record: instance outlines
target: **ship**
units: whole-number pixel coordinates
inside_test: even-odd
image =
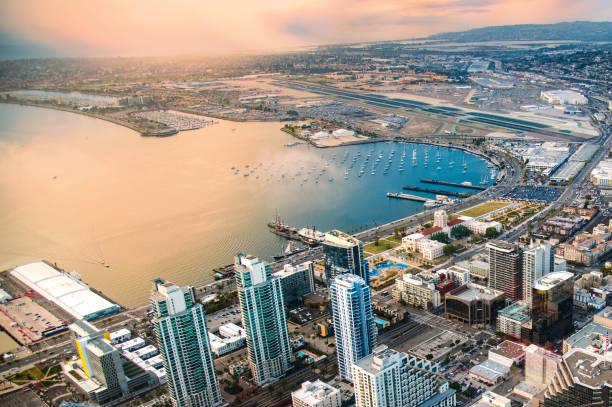
[[[303,228],[298,231],[299,239],[304,243],[311,246],[317,245],[321,243],[325,240],[325,233],[318,231],[314,228]]]
[[[289,241],[282,254],[278,255],[272,256],[274,260],[278,261],[292,256],[299,253],[309,250],[308,246],[301,247],[297,246],[297,244],[292,241]]]
[[[285,237],[289,239],[300,240],[297,229],[288,225],[284,223],[277,214],[275,221],[268,222],[268,226],[272,232],[280,236]]]

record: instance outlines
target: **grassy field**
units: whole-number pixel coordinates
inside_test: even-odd
[[[458,213],[458,215],[465,216],[473,217],[477,217],[507,206],[512,204],[508,202],[494,201],[489,201]]]
[[[364,251],[372,255],[377,254],[396,247],[400,245],[400,243],[391,240],[383,239],[379,239],[379,244],[377,247],[373,242],[368,244],[364,246]]]

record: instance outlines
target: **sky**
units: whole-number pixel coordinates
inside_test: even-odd
[[[25,57],[48,56],[153,56],[283,50],[312,45],[415,38],[437,33],[496,25],[543,23],[580,20],[599,21],[612,20],[612,2],[608,0],[222,0],[0,0],[0,56]]]

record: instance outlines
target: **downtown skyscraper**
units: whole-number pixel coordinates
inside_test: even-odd
[[[325,234],[325,239],[322,245],[323,249],[326,279],[327,285],[330,286],[336,276],[347,273],[359,276],[369,285],[369,269],[368,262],[365,260],[363,252],[363,243],[357,239],[343,232],[336,230],[331,230]]]
[[[532,295],[534,282],[540,278],[550,273],[554,270],[554,251],[549,243],[545,242],[538,244],[531,244],[527,249],[523,250],[522,259],[523,287],[523,294],[522,299],[532,308],[533,297]]]
[[[195,294],[192,287],[179,287],[173,284],[159,279],[153,281],[153,288],[151,296],[151,305],[155,315],[154,322],[158,345],[163,358],[168,385],[174,405],[178,407],[213,407],[223,404],[216,375],[209,343],[205,315],[203,306],[195,302]]]
[[[514,300],[521,300],[523,295],[522,284],[522,268],[521,251],[518,246],[499,240],[493,240],[486,244],[489,256],[489,266],[490,264],[488,287],[502,291],[510,298]]]
[[[372,309],[372,301],[370,288],[363,278],[353,274],[343,274],[335,277],[330,288],[330,298],[333,324],[335,333],[338,364],[340,376],[348,380],[352,380],[352,365],[360,359],[370,355],[376,343],[376,329]]]
[[[292,351],[288,333],[282,287],[280,278],[271,276],[269,265],[254,256],[238,254],[235,259],[235,274],[241,310],[243,328],[245,329],[250,367],[254,378],[259,386],[276,380],[283,376],[291,366]]]

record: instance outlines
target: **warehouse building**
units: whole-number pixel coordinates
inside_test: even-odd
[[[83,319],[89,321],[118,312],[120,307],[92,291],[88,285],[72,275],[56,269],[43,261],[39,261],[14,268],[10,274],[15,278],[40,294],[45,298],[52,302],[77,319]]]

